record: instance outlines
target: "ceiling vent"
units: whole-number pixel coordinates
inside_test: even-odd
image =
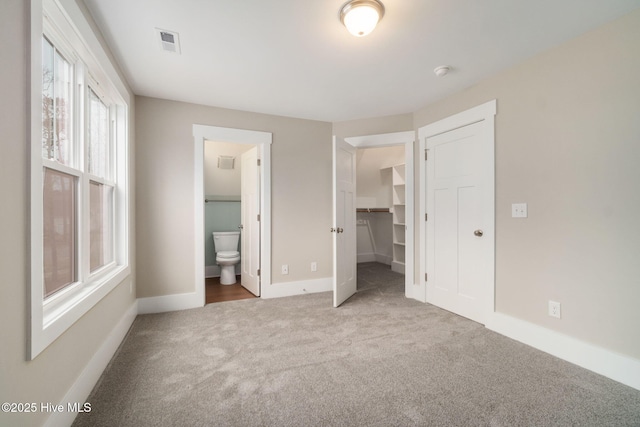
[[[218,168],[223,169],[234,169],[235,159],[236,158],[232,156],[228,156],[220,155],[218,158]]]
[[[179,33],[156,28],[156,32],[160,45],[161,49],[166,52],[180,54]]]

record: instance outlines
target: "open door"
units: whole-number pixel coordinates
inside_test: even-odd
[[[254,147],[241,155],[241,218],[242,222],[241,229],[241,285],[255,295],[260,297],[260,278],[259,274],[260,264],[260,188],[258,158],[258,148]]]
[[[339,306],[356,292],[357,288],[356,241],[356,156],[356,148],[343,140],[333,137],[333,192],[334,212],[332,234],[333,232],[333,259],[334,273],[333,278],[334,308]]]

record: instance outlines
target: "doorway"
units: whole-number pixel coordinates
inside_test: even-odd
[[[213,274],[216,266],[210,265],[212,254],[206,257],[207,239],[211,237],[211,248],[213,254],[213,236],[206,230],[205,211],[207,204],[237,204],[235,211],[240,210],[239,224],[235,225],[236,230],[240,231],[241,251],[241,268],[245,270],[239,275],[241,279],[251,279],[254,283],[244,284],[255,296],[260,296],[271,281],[270,267],[271,263],[270,247],[271,243],[270,210],[270,147],[272,139],[272,133],[199,125],[193,125],[195,148],[195,228],[196,260],[195,267],[196,293],[200,295],[203,306],[206,301],[206,285],[205,276]],[[241,199],[246,198],[246,194],[206,194],[205,189],[205,147],[209,142],[231,146],[242,146],[238,149],[243,153],[238,156],[238,162],[242,162],[248,153],[254,152],[253,162],[256,168],[243,168],[254,170],[257,184],[253,189],[255,202],[242,204]],[[229,162],[232,155],[218,154],[225,156],[220,162]],[[235,227],[228,222],[223,228]],[[226,206],[227,211],[234,210]]]
[[[333,238],[334,270],[333,280],[334,294],[334,307],[337,307],[357,291],[358,227],[363,227],[367,222],[358,223],[357,214],[371,214],[373,209],[388,216],[391,247],[386,254],[378,253],[378,259],[387,261],[398,271],[402,270],[405,275],[405,296],[411,296],[413,292],[413,156],[414,131],[403,132],[355,137],[342,139],[334,137],[334,226],[331,230],[334,234]],[[371,191],[364,191],[359,199],[355,191],[358,185],[356,167],[359,149],[378,148],[393,146],[404,146],[404,152],[396,162],[376,171],[379,180],[383,175],[388,178],[387,189],[389,193],[384,197],[384,186],[379,186]],[[360,261],[376,256],[375,252],[368,254],[361,253]],[[381,192],[379,199],[372,195],[377,192]],[[402,172],[403,180],[398,179]],[[396,182],[392,180],[396,173]],[[365,151],[359,151],[364,155]]]
[[[257,171],[257,147],[252,144],[243,144],[205,140],[204,147],[204,174],[205,270],[206,304],[260,296],[257,272],[259,268],[259,224],[256,219],[259,208],[259,177]],[[238,251],[240,261],[226,267],[225,273],[217,258],[217,254],[222,251]],[[230,239],[233,247],[223,247],[224,239]],[[224,281],[220,276],[226,276]]]

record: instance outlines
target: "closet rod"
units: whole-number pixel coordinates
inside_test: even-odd
[[[240,200],[226,199],[204,199],[205,203],[216,202],[240,202]]]
[[[357,207],[356,212],[378,213],[376,212],[388,213],[390,212],[389,208],[358,208]]]

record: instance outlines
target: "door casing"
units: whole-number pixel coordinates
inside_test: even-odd
[[[266,132],[193,124],[193,132],[195,148],[194,153],[194,210],[195,214],[194,227],[195,251],[195,293],[202,306],[205,306],[204,225],[204,140],[256,145],[261,162],[260,169],[260,210],[261,214],[260,231],[260,263],[261,267],[260,278],[260,296],[267,297],[271,284],[271,154],[272,134]]]

